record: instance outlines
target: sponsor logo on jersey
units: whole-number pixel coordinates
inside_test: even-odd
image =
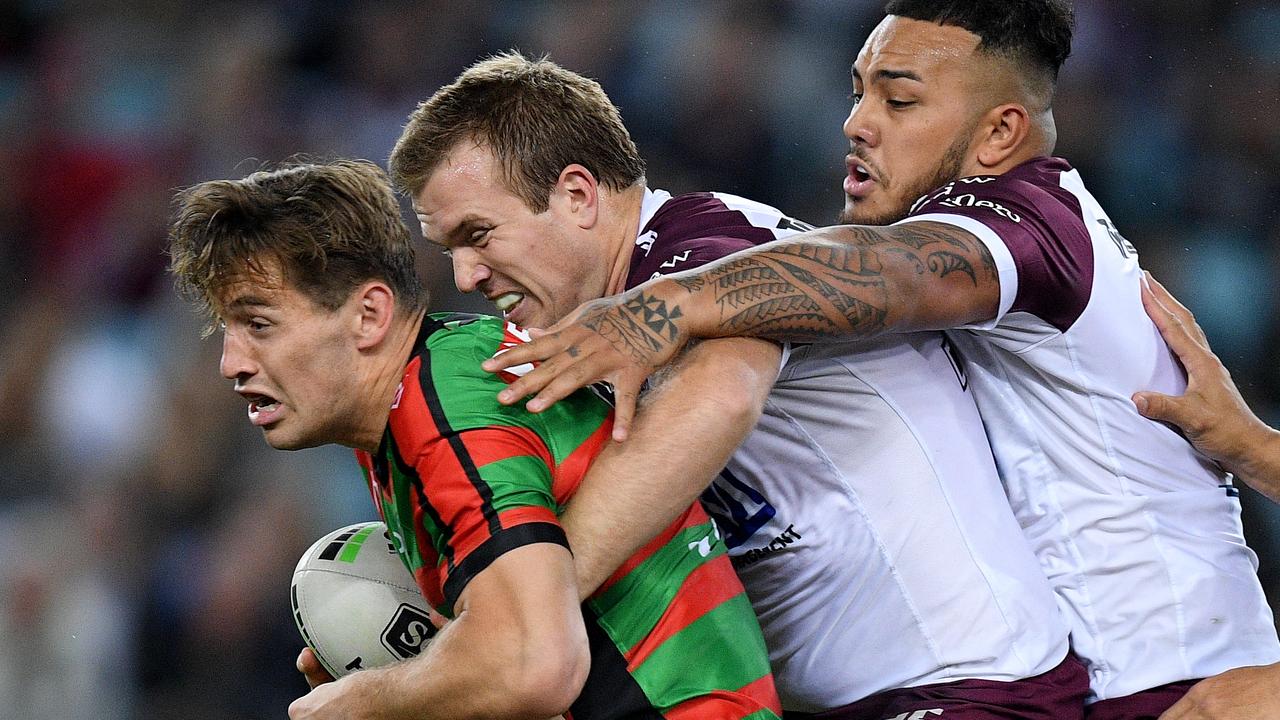
[[[740,566],[750,565],[784,549],[804,537],[795,529],[794,524],[790,524],[783,532],[778,535],[767,545],[761,548],[754,548],[734,559],[735,563]]]
[[[636,238],[635,245],[643,250],[645,257],[648,256],[657,237],[657,232],[651,230]]]
[[[688,543],[689,550],[697,552],[701,558],[705,558],[709,557],[712,551],[717,545],[721,538],[718,527],[714,519],[711,519],[711,532],[700,540]]]
[[[674,268],[676,264],[687,261],[691,253],[691,250],[687,250],[672,257],[660,265],[661,268]]]
[[[940,708],[904,712],[890,718],[885,718],[885,720],[925,720],[930,717],[941,716],[944,714],[944,710]]]
[[[1137,256],[1136,248],[1125,238],[1121,235],[1117,228],[1112,224],[1108,218],[1097,218],[1097,223],[1102,226],[1123,257],[1127,258]]]
[[[984,208],[992,210],[997,214],[1016,223],[1021,223],[1021,217],[1016,213],[993,201],[978,199],[974,194],[963,194],[939,201],[939,206],[951,208]]]
[[[723,532],[726,546],[731,549],[741,545],[776,515],[776,510],[759,490],[748,485],[736,476],[726,467],[701,496],[702,504]]]
[[[436,634],[436,629],[428,616],[418,609],[408,604],[401,604],[390,622],[381,635],[382,644],[392,653],[403,660],[419,655],[426,643]]]

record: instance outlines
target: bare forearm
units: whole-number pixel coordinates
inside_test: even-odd
[[[998,304],[999,283],[994,262],[982,242],[962,230],[930,223],[913,223],[887,227],[843,226],[825,228],[742,252],[701,268],[654,281],[654,296],[667,298],[673,320],[694,337],[744,335],[783,340],[868,337],[893,332],[952,327],[994,317]]]
[[[775,346],[756,340],[734,338],[705,342],[690,349],[665,381],[649,394],[626,443],[612,443],[597,457],[561,520],[573,549],[579,586],[584,598],[592,593],[628,558],[687,509],[721,469],[737,446],[754,425],[776,373],[779,351]]]
[[[1254,442],[1245,447],[1234,457],[1219,458],[1223,465],[1245,483],[1274,501],[1280,503],[1280,431],[1265,426],[1258,434]]]

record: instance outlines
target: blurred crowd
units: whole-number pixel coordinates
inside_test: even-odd
[[[541,54],[603,82],[649,163],[649,185],[673,191],[721,190],[769,202],[813,223],[830,222],[840,207],[850,63],[880,13],[880,0],[785,0],[533,2],[271,0],[254,2],[5,0],[0,12],[0,716],[39,720],[184,718],[202,720],[278,717],[306,687],[292,666],[300,645],[286,598],[293,564],[314,538],[339,525],[375,517],[350,452],[338,449],[277,453],[246,423],[244,404],[217,373],[219,336],[201,340],[202,320],[174,293],[163,250],[173,190],[202,180],[239,176],[293,156],[369,158],[382,164],[412,107],[474,60],[507,47]],[[1150,269],[1193,308],[1253,406],[1273,424],[1280,422],[1280,320],[1275,281],[1280,253],[1280,6],[1271,0],[1077,0],[1078,34],[1058,96],[1059,153],[1071,159]],[[1280,600],[1280,512],[1246,492],[1246,527],[1274,605]],[[419,258],[436,307],[491,312],[487,305],[455,294],[445,258],[426,251]]]

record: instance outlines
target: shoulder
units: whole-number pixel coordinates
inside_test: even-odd
[[[1074,175],[1074,171],[1066,161],[1059,158],[1037,158],[1001,175],[975,176],[958,179],[920,198],[911,208],[910,216],[917,217],[936,213],[968,217],[998,229],[1011,229],[1021,226],[1042,226],[1060,231],[1075,227],[1083,227],[1082,210],[1079,198],[1063,186],[1063,176]]]
[[[772,241],[809,228],[806,224],[797,222],[775,208],[740,197],[719,193],[700,192],[675,196],[665,201],[642,228],[636,242],[628,284],[634,285],[656,276],[693,268],[741,250]]]
[[[517,335],[522,332],[501,319],[492,316],[455,313],[433,313],[424,317],[416,348],[405,369],[392,411],[393,428],[403,416],[419,415],[424,408],[434,416],[437,424],[455,430],[499,424],[523,424],[520,419],[525,414],[516,408],[504,406],[497,402],[496,395],[506,383],[504,377],[484,371],[479,365],[505,346],[528,339]]]

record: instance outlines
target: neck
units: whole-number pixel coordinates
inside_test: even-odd
[[[421,311],[407,319],[396,318],[383,341],[366,354],[365,372],[359,373],[359,386],[368,390],[360,395],[364,401],[358,408],[358,420],[351,446],[371,453],[377,450],[385,430],[397,390],[400,386],[406,364],[423,321],[425,311]]]
[[[626,281],[630,271],[630,263],[634,248],[634,241],[640,230],[639,226],[646,186],[642,181],[619,193],[601,193],[605,212],[603,216],[614,220],[603,229],[610,245],[612,259],[604,295],[616,295],[626,290]]]

